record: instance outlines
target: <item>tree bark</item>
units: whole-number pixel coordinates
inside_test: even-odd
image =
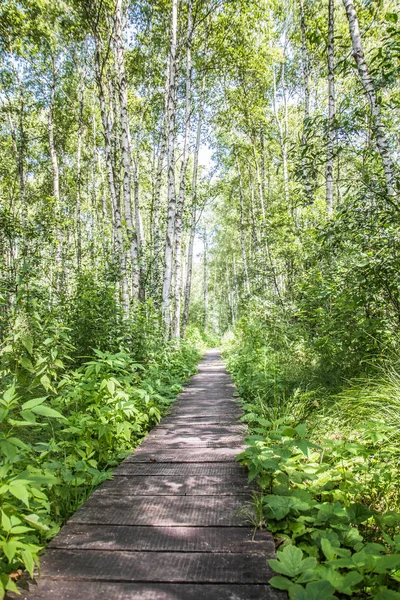
[[[192,92],[191,90],[192,70],[191,47],[193,29],[192,16],[192,0],[189,0],[188,9],[187,34],[186,76],[185,120],[185,132],[180,177],[180,183],[178,200],[176,208],[175,231],[174,281],[175,281],[172,330],[173,337],[180,337],[181,317],[182,268],[182,220],[185,200],[186,175],[189,157],[190,125]]]
[[[175,131],[176,109],[176,74],[177,30],[178,0],[172,0],[171,29],[169,67],[168,114],[167,162],[168,176],[168,208],[167,225],[164,260],[164,271],[162,295],[162,315],[166,337],[170,336],[171,314],[171,297],[174,236],[176,205],[175,178]]]
[[[236,156],[236,162],[238,174],[239,182],[239,189],[240,211],[240,238],[242,258],[243,265],[244,281],[244,287],[247,294],[250,294],[250,287],[248,271],[247,258],[245,241],[244,220],[244,199],[242,178],[239,160],[238,156]]]
[[[105,93],[101,65],[100,40],[95,30],[95,42],[96,46],[95,57],[95,65],[101,116],[105,143],[105,157],[109,190],[113,214],[113,235],[118,265],[119,273],[118,274],[121,286],[122,313],[127,314],[129,310],[129,300],[128,283],[126,269],[126,258],[123,243],[121,211],[119,195],[117,193],[115,182],[112,149],[112,138],[111,134],[112,128],[110,117],[107,111],[106,106]]]
[[[352,0],[343,0],[349,25],[350,33],[352,41],[353,55],[355,59],[362,84],[370,105],[373,123],[373,130],[378,150],[380,154],[385,177],[387,197],[393,201],[397,198],[397,182],[389,145],[382,118],[380,103],[364,55],[357,14]]]
[[[128,112],[127,86],[123,43],[122,6],[122,0],[117,0],[115,14],[115,50],[118,79],[119,103],[120,112],[121,132],[122,161],[123,171],[123,204],[127,235],[129,243],[132,274],[132,295],[134,300],[139,300],[140,280],[140,273],[138,255],[138,246],[137,231],[134,226],[132,214],[131,197],[132,182],[131,179],[131,151]]]
[[[310,181],[307,163],[307,142],[310,114],[310,93],[309,84],[310,72],[309,59],[307,47],[307,30],[303,0],[299,0],[300,10],[301,40],[302,38],[302,64],[304,96],[304,112],[303,127],[301,143],[301,155],[303,185],[306,199],[309,205],[313,203],[313,197],[312,186]]]
[[[162,185],[162,178],[167,145],[168,109],[169,75],[169,59],[167,63],[166,73],[164,99],[164,107],[161,136],[157,161],[156,175],[153,186],[151,214],[150,239],[152,256],[151,269],[151,292],[154,298],[159,298],[159,292],[162,275],[162,235],[160,229],[161,193]]]
[[[82,145],[83,123],[83,91],[82,86],[80,83],[78,94],[79,101],[78,128],[77,151],[77,182],[76,205],[76,247],[77,269],[79,273],[81,271],[82,249],[82,237],[81,214],[81,195],[82,185],[81,162]]]
[[[285,132],[287,128],[286,123],[287,123],[286,114],[287,109],[285,100],[285,128],[279,115],[278,107],[277,102],[277,86],[275,69],[273,67],[273,87],[274,91],[273,98],[273,106],[275,118],[278,128],[279,139],[281,150],[283,170],[283,174],[284,192],[286,202],[289,207],[289,200],[290,202],[289,189],[288,167],[287,163],[287,136]],[[282,66],[282,72],[284,75],[284,63]]]
[[[208,243],[207,230],[208,229],[204,228],[203,235],[203,249],[204,247],[203,256],[203,292],[204,312],[203,327],[205,332],[207,330],[209,317],[208,312],[208,250]]]
[[[334,41],[335,25],[334,0],[329,0],[328,17],[328,113],[327,136],[326,182],[326,202],[328,215],[331,215],[333,211],[333,187],[334,185],[333,176],[334,146],[335,146],[335,75],[334,71],[335,67],[335,54]]]
[[[200,98],[200,104],[198,120],[193,165],[192,188],[191,193],[192,207],[191,224],[187,260],[187,269],[184,299],[184,307],[182,321],[182,337],[189,322],[189,315],[192,279],[193,267],[193,258],[195,237],[196,233],[197,217],[197,190],[198,170],[199,154],[201,142],[201,137],[204,109],[205,95],[206,75],[204,70],[202,77],[202,84]]]

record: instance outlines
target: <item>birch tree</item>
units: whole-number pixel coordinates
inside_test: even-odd
[[[182,219],[185,201],[186,183],[186,177],[189,155],[190,129],[192,90],[191,91],[192,75],[192,67],[191,48],[193,31],[192,10],[192,0],[189,0],[186,41],[187,48],[186,57],[186,85],[185,108],[185,128],[182,159],[180,175],[179,195],[176,207],[175,226],[175,239],[173,275],[175,284],[174,289],[173,316],[172,325],[172,335],[180,338],[181,316],[182,273]]]
[[[333,174],[334,148],[336,134],[335,133],[335,51],[334,46],[335,24],[335,15],[334,0],[329,0],[328,9],[328,63],[328,112],[327,135],[326,179],[326,202],[328,215],[331,215],[333,211],[333,189],[334,185]]]
[[[352,0],[343,0],[343,4],[345,8],[349,26],[352,43],[353,54],[361,81],[371,109],[373,124],[373,129],[377,146],[381,159],[384,172],[388,199],[393,202],[397,202],[397,180],[388,140],[386,134],[383,121],[380,102],[365,58],[357,14]]]
[[[170,39],[169,70],[169,82],[167,112],[168,124],[167,151],[168,203],[167,229],[166,234],[164,260],[164,272],[162,294],[162,315],[167,338],[170,334],[171,318],[171,296],[173,261],[173,254],[175,227],[176,199],[175,180],[175,137],[176,103],[177,36],[178,0],[172,0]]]

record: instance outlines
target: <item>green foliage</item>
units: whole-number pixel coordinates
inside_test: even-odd
[[[318,368],[297,339],[295,328],[288,335],[285,323],[259,321],[250,314],[238,326],[236,339],[230,339],[226,346],[228,362],[243,400],[244,414],[243,419],[249,427],[246,449],[238,458],[247,467],[250,481],[256,481],[260,490],[255,499],[254,511],[263,515],[257,519],[258,526],[266,523],[279,542],[278,558],[268,561],[277,574],[271,580],[271,585],[288,592],[290,598],[396,598],[400,579],[400,506],[398,490],[400,481],[398,435],[399,423],[397,419],[398,378],[394,370],[379,379],[353,382],[337,394],[337,383],[331,390],[321,387]]]
[[[193,373],[200,354],[193,344],[184,341],[166,342],[154,330],[146,348],[144,341],[151,324],[143,315],[150,312],[143,307],[138,317],[125,322],[124,340],[132,347],[138,338],[142,340],[134,346],[145,359],[140,362],[134,358],[129,346],[112,351],[93,350],[91,358],[73,370],[67,352],[71,352],[70,331],[51,315],[44,319],[37,312],[18,313],[14,329],[5,342],[1,354],[0,441],[0,551],[0,598],[4,593],[4,589],[16,591],[14,583],[7,575],[23,566],[32,577],[35,564],[39,565],[38,552],[58,530],[60,526],[110,473],[120,460],[130,453],[156,423],[182,388],[182,383]],[[109,345],[118,344],[111,339]]]

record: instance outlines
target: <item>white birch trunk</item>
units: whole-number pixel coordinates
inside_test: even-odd
[[[122,0],[117,0],[115,14],[115,50],[118,79],[121,132],[122,159],[123,173],[123,204],[127,235],[129,243],[132,274],[132,295],[134,300],[139,300],[140,280],[140,274],[138,256],[138,243],[132,215],[131,194],[132,183],[131,178],[131,153],[129,127],[127,88],[124,52],[123,44],[122,5]]]
[[[189,0],[188,10],[187,33],[186,77],[185,121],[185,130],[182,161],[181,165],[179,195],[176,207],[175,230],[175,251],[173,273],[175,283],[173,312],[172,329],[172,337],[180,337],[181,317],[182,266],[182,220],[185,201],[185,193],[186,177],[189,155],[189,149],[191,106],[191,90],[192,68],[191,51],[192,31],[193,27],[192,18],[192,0]]]
[[[334,148],[335,144],[335,73],[334,75],[335,61],[334,36],[335,28],[334,0],[329,0],[328,17],[328,113],[327,136],[326,180],[326,202],[328,215],[331,215],[333,211],[333,185],[334,187],[333,174]]]
[[[302,136],[301,143],[301,149],[302,155],[301,159],[302,165],[302,171],[303,185],[306,199],[310,205],[313,201],[313,197],[312,188],[309,176],[307,164],[307,131],[309,126],[310,110],[310,93],[309,84],[310,74],[309,59],[307,47],[306,32],[306,24],[303,0],[299,0],[300,8],[301,42],[302,54],[302,62],[304,97],[304,115]]]
[[[167,225],[164,260],[164,271],[162,295],[162,316],[164,324],[166,337],[170,336],[171,314],[171,297],[174,235],[176,204],[175,181],[175,150],[176,88],[176,63],[177,41],[177,30],[178,0],[172,0],[171,29],[171,34],[169,66],[168,115],[167,160],[168,178],[168,208]]]
[[[240,165],[238,157],[236,157],[236,161],[239,180],[239,189],[240,211],[240,234],[241,250],[243,266],[244,280],[244,285],[246,293],[250,295],[250,285],[249,280],[247,258],[245,241],[244,220],[244,199],[242,179]]]
[[[195,237],[196,233],[197,217],[197,190],[198,168],[200,146],[204,108],[206,76],[204,70],[202,78],[202,85],[200,97],[200,107],[197,125],[197,129],[194,156],[191,197],[192,203],[192,213],[190,233],[187,260],[187,271],[185,287],[184,302],[184,307],[182,321],[182,336],[183,336],[189,320],[189,315],[192,279],[193,267],[193,258]]]
[[[352,41],[353,53],[361,80],[371,108],[373,124],[373,129],[378,150],[380,154],[385,177],[387,196],[392,200],[397,197],[397,185],[396,176],[382,117],[380,105],[368,67],[363,50],[357,14],[352,0],[342,0],[346,11]]]
[[[121,212],[119,195],[117,194],[114,175],[112,149],[112,142],[111,135],[112,127],[110,117],[106,109],[106,104],[104,87],[101,70],[100,51],[99,47],[100,43],[99,39],[95,36],[96,49],[95,56],[96,80],[97,80],[100,108],[105,144],[105,155],[108,183],[111,202],[113,213],[113,237],[119,270],[119,278],[121,286],[121,290],[122,308],[125,315],[129,310],[129,300],[128,283],[126,269],[126,257],[123,242]]]

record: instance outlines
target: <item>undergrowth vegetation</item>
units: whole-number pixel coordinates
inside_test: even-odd
[[[348,597],[387,600],[399,599],[400,573],[400,449],[399,445],[400,417],[399,409],[400,375],[394,366],[386,368],[383,363],[352,381],[329,377],[329,363],[325,365],[312,340],[301,334],[301,329],[293,323],[286,323],[282,315],[272,314],[270,307],[257,307],[240,320],[234,336],[226,336],[225,352],[246,412],[243,418],[250,428],[246,448],[239,458],[249,471],[249,480],[257,482],[251,518],[255,527],[268,527],[274,534],[278,546],[277,558],[268,562],[277,574],[270,581],[271,585],[288,592],[291,600],[331,599]]]
[[[67,326],[54,314],[47,314],[36,300],[19,299],[11,332],[7,335],[1,350],[0,441],[0,599],[7,590],[17,592],[15,582],[24,567],[32,577],[41,549],[67,519],[102,481],[109,477],[113,469],[143,438],[156,423],[182,388],[182,384],[194,371],[200,355],[194,342],[164,340],[157,313],[151,303],[143,304],[124,321],[115,309],[103,314],[103,318],[94,318],[102,313],[106,300],[96,288],[90,303],[85,296],[91,292],[81,288],[80,319]],[[114,321],[118,324],[119,339],[108,334]]]

